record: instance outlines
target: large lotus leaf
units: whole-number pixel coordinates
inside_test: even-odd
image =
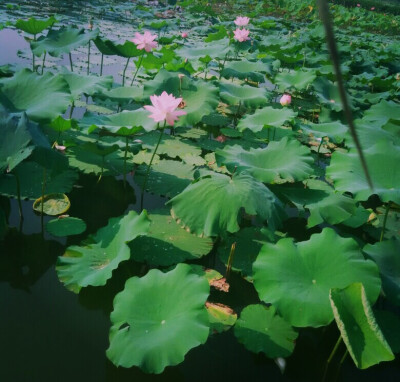
[[[217,236],[221,233],[226,231],[234,233],[240,229],[239,224],[242,219],[241,214],[243,208],[248,215],[257,215],[264,220],[268,220],[269,227],[279,226],[284,214],[281,203],[267,187],[246,173],[236,174],[232,177],[216,173],[189,185],[183,192],[166,203],[172,205],[171,213],[177,219],[179,223],[187,227],[190,231],[200,235],[211,236]]]
[[[316,327],[327,325],[334,319],[329,300],[329,289],[334,288],[343,288],[354,282],[362,282],[365,286],[369,300],[373,303],[379,295],[381,283],[377,266],[372,261],[364,259],[356,242],[352,239],[340,237],[332,228],[324,228],[321,233],[312,235],[310,240],[295,244],[292,238],[283,238],[275,244],[266,243],[262,248],[253,266],[254,278],[254,284],[261,300],[273,304],[277,308],[284,318],[294,326],[301,327],[311,326]]]
[[[348,127],[344,125],[338,121],[322,123],[317,124],[315,123],[308,123],[308,125],[302,125],[301,130],[306,134],[311,134],[315,137],[319,138],[328,137],[333,141],[338,143],[342,142],[344,137],[348,130]]]
[[[381,362],[393,360],[394,356],[390,347],[383,335],[376,321],[362,283],[354,283],[343,289],[334,288],[330,292],[330,299],[334,316],[342,337],[353,360],[357,367],[361,369],[365,369]]]
[[[0,80],[0,102],[11,112],[20,112],[25,111],[29,118],[35,121],[50,121],[54,119],[59,115],[65,112],[70,102],[70,92],[68,84],[61,75],[54,75],[48,72],[41,76],[31,72],[29,69],[23,69],[10,78]]]
[[[200,80],[193,80],[186,76],[180,79],[178,72],[171,72],[161,69],[152,81],[146,81],[144,88],[144,97],[149,97],[154,94],[159,95],[164,91],[177,97],[182,97],[185,104],[184,110],[187,114],[179,117],[179,119],[174,126],[187,126],[193,125],[201,121],[203,117],[214,112],[219,102],[218,93],[218,88],[208,82]]]
[[[316,75],[314,70],[297,70],[292,72],[284,72],[278,73],[275,78],[275,82],[278,86],[279,90],[282,92],[293,88],[299,91],[306,90],[311,83],[316,79]]]
[[[324,77],[319,77],[314,81],[313,85],[316,92],[317,97],[321,103],[333,110],[337,112],[342,111],[342,105],[339,91],[338,86],[330,81]],[[348,94],[348,100],[351,101],[351,98]]]
[[[304,185],[298,185],[288,188],[280,187],[277,190],[278,193],[283,195],[300,210],[304,207],[308,209],[310,213],[308,220],[308,229],[324,222],[332,225],[341,223],[347,220],[356,213],[356,203],[353,199],[333,190],[327,183],[319,180],[307,180]]]
[[[369,244],[365,246],[363,250],[367,255],[370,258],[376,262],[379,268],[382,280],[382,288],[387,298],[393,303],[400,306],[400,243],[397,239],[393,238],[389,240],[376,243],[373,245]]]
[[[259,109],[253,114],[247,115],[239,121],[238,126],[239,131],[243,131],[247,128],[254,132],[258,132],[262,130],[264,126],[268,126],[279,127],[283,126],[287,122],[291,122],[295,117],[298,114],[292,110],[288,108],[278,109],[268,106],[261,109]]]
[[[80,289],[89,285],[94,286],[98,286],[105,285],[108,279],[111,278],[113,270],[117,268],[122,261],[129,259],[131,255],[129,246],[126,244],[138,236],[146,234],[149,228],[150,223],[145,210],[139,215],[133,211],[122,217],[109,219],[108,225],[98,230],[92,239],[90,244],[79,246],[74,245],[67,248],[63,256],[59,257],[56,269],[59,278],[64,284],[68,288],[75,292],[79,292]]]
[[[29,132],[27,123],[28,122],[24,113],[17,124],[15,120],[10,117],[0,116],[1,133],[2,137],[0,141],[0,174],[7,170],[7,173],[11,171],[20,163],[30,155],[33,149],[33,146],[27,146],[31,140],[31,136]]]
[[[247,85],[240,85],[225,83],[220,82],[220,96],[222,101],[227,103],[231,105],[243,105],[248,108],[256,108],[264,106],[268,103],[267,92],[266,88],[258,88]]]
[[[245,59],[240,61],[232,61],[227,63],[222,71],[222,77],[229,78],[233,77],[241,79],[248,79],[252,80],[256,82],[264,82],[264,75],[260,73],[268,73],[268,66],[261,61],[254,62]]]
[[[62,74],[64,78],[67,82],[70,88],[72,99],[79,99],[81,94],[90,95],[90,96],[96,93],[101,92],[105,90],[109,90],[112,86],[113,82],[113,76],[102,76],[100,77],[92,75],[81,75],[74,73],[65,71]]]
[[[365,112],[363,119],[370,125],[377,127],[382,127],[391,120],[400,121],[400,111],[399,104],[392,101],[381,100],[381,102],[377,104],[372,106],[370,109]]]
[[[391,142],[384,140],[377,143],[373,146],[363,150],[367,165],[372,181],[374,189],[370,189],[362,168],[358,153],[355,149],[351,149],[348,153],[336,152],[332,155],[331,163],[326,172],[327,176],[333,179],[336,189],[343,192],[351,192],[356,200],[367,200],[373,194],[377,194],[383,202],[387,202],[392,201],[400,205],[400,173],[398,170],[398,164],[400,160],[400,147],[395,145]]]
[[[177,54],[184,59],[194,59],[208,56],[214,59],[223,59],[229,51],[229,39],[223,39],[221,40],[215,41],[208,43],[196,43],[196,45],[190,46],[191,45],[186,45],[181,48],[176,50]]]
[[[128,40],[123,43],[125,44],[113,44],[108,40],[107,39],[106,44],[110,49],[114,49],[117,55],[126,58],[137,57],[143,54],[143,50],[139,50],[133,42],[129,41]]]
[[[40,33],[44,30],[53,25],[57,20],[52,16],[50,18],[42,20],[32,17],[27,20],[18,19],[15,24],[16,28],[17,28],[27,33],[35,35]]]
[[[50,30],[46,36],[42,36],[35,42],[30,43],[33,52],[36,56],[40,56],[46,52],[47,53],[54,57],[58,57],[63,54],[68,53],[77,48],[84,45],[88,45],[89,41],[95,39],[99,33],[99,29],[87,32],[83,28],[79,29],[71,27],[63,27],[57,30]]]
[[[189,260],[196,260],[209,253],[212,249],[213,243],[210,238],[201,238],[190,233],[178,225],[174,219],[170,216],[169,211],[163,210],[153,212],[148,216],[151,222],[149,230],[146,236],[139,237],[130,243],[132,250],[132,256],[136,261],[145,262],[153,266],[168,266]]]
[[[227,266],[229,261],[232,245],[235,244],[233,258],[231,265],[231,270],[241,272],[242,276],[247,280],[252,280],[252,266],[264,242],[269,240],[268,239],[259,228],[253,227],[246,227],[224,239],[218,246],[218,254],[221,261]]]
[[[243,344],[247,349],[255,353],[263,352],[268,358],[286,357],[290,356],[294,349],[295,343],[298,333],[282,318],[277,314],[274,306],[267,307],[259,304],[249,305],[243,309],[238,320],[234,328],[234,332],[239,342]]]
[[[174,197],[183,191],[191,182],[194,178],[194,173],[193,166],[178,161],[166,160],[160,160],[159,162],[152,165],[147,182],[146,191],[159,195],[169,197]],[[141,187],[143,184],[146,176],[148,165],[139,167],[135,175],[135,180]]]
[[[120,135],[132,135],[137,133],[144,129],[148,132],[157,128],[157,124],[153,120],[148,117],[148,112],[144,109],[141,108],[133,111],[125,111],[110,115],[98,115],[91,113],[87,113],[79,122],[80,128],[88,128],[91,132],[97,127],[103,128],[112,133]]]
[[[185,264],[178,264],[174,270],[164,273],[156,269],[150,270],[143,278],[133,277],[126,282],[124,290],[115,296],[114,303],[114,310],[111,314],[110,346],[107,350],[107,356],[115,365],[126,367],[139,366],[143,371],[153,373],[161,373],[166,366],[172,366],[181,363],[189,350],[206,342],[209,334],[209,325],[207,312],[204,305],[209,294],[209,285],[205,279],[191,272],[191,267]]]
[[[42,182],[44,169],[43,167],[34,162],[26,161],[14,169],[13,173],[18,176],[20,183],[20,194],[22,199],[36,199],[42,195]],[[68,170],[60,173],[46,171],[46,178],[45,193],[66,193],[70,192],[78,177],[78,173]],[[5,174],[0,177],[0,194],[13,197],[18,197],[16,178],[11,174]]]
[[[224,165],[233,173],[235,169],[239,172],[246,171],[256,178],[256,179],[265,183],[282,183],[299,181],[308,178],[313,172],[311,165],[313,161],[308,148],[302,145],[296,140],[289,140],[285,137],[283,140],[270,142],[266,148],[252,149],[248,151],[237,145],[224,147],[225,149],[216,151],[216,159],[219,166]]]
[[[93,40],[93,41],[97,48],[102,54],[107,55],[115,55],[117,54],[116,50],[115,45],[112,41],[103,39],[98,36]]]
[[[61,116],[59,116],[49,124],[49,127],[54,130],[60,133],[66,131],[70,130],[71,128],[76,129],[78,129],[78,124],[76,120],[74,119],[65,119]]]
[[[125,103],[132,102],[132,100],[137,101],[141,101],[143,97],[143,87],[139,86],[123,86],[125,87],[120,86],[109,90],[104,90],[100,93],[95,95],[97,99],[98,98],[105,99],[109,99],[116,102],[120,104]]]

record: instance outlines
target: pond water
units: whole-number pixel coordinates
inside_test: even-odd
[[[139,211],[140,188],[128,177],[128,191],[124,188],[122,178],[104,178],[100,183],[95,176],[81,175],[77,185],[69,195],[71,202],[70,215],[82,218],[89,226],[85,234],[65,239],[57,239],[47,233],[42,234],[41,218],[32,211],[32,201],[23,201],[24,219],[21,232],[17,201],[11,199],[9,220],[10,230],[0,249],[0,381],[8,382],[85,381],[109,382],[138,381],[215,381],[219,380],[278,381],[318,381],[322,375],[326,360],[338,335],[336,327],[332,325],[324,329],[309,329],[301,332],[293,355],[279,366],[286,371],[282,374],[276,361],[249,352],[236,340],[232,331],[210,336],[206,344],[192,349],[179,366],[168,367],[162,375],[148,375],[135,368],[127,369],[115,367],[105,356],[109,343],[108,336],[113,297],[124,287],[117,276],[134,272],[130,265],[120,266],[106,287],[84,288],[79,295],[70,292],[59,282],[55,269],[56,258],[63,254],[67,246],[78,243],[85,237],[105,225],[110,217],[122,215],[131,209]],[[44,17],[52,13],[60,14],[66,23],[85,25],[90,16],[95,16],[95,23],[112,34],[107,38],[124,41],[139,22],[127,13],[121,16],[129,19],[129,23],[109,10],[109,2],[71,1],[9,1],[22,7],[8,12],[4,4],[0,4],[0,21],[13,21],[31,16]],[[29,46],[22,34],[13,29],[6,28],[0,31],[0,65],[11,63],[17,66],[31,67]],[[400,365],[398,361],[376,366],[366,371],[359,371],[350,361],[344,363],[341,373],[341,381],[360,381],[373,380],[398,381],[400,377]],[[243,282],[240,277],[232,275],[230,280],[231,292],[228,297],[216,291],[219,300],[240,310],[246,304],[258,302],[257,294],[251,284]],[[111,58],[106,62],[103,74],[112,74],[116,82],[121,82],[121,74],[124,64],[122,60]],[[163,206],[166,199],[146,194],[144,207],[151,210]],[[45,70],[51,70],[55,66],[69,66],[69,59],[65,57],[58,59],[49,58]],[[212,255],[199,263],[224,272],[224,266]],[[73,54],[74,64],[82,66],[87,52],[81,49]],[[99,73],[99,55],[94,51],[92,73]],[[86,108],[76,107],[73,114],[74,118],[81,118]],[[134,68],[132,63],[129,70],[131,76]],[[297,237],[302,237],[303,232],[296,232]]]

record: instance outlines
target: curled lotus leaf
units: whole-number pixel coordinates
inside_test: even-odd
[[[43,195],[45,196],[40,198],[36,199],[33,205],[33,209],[37,212],[41,212],[43,207],[43,212],[48,215],[54,216],[63,214],[69,210],[71,204],[68,197],[64,194],[56,193],[58,194],[53,194]]]
[[[156,269],[150,270],[143,278],[133,277],[126,282],[124,290],[116,295],[114,302],[114,309],[111,314],[110,345],[107,351],[107,357],[117,366],[129,367],[138,366],[145,372],[159,374],[168,366],[180,364],[189,350],[206,342],[209,334],[209,322],[205,305],[209,292],[209,286],[205,278],[192,273],[190,265],[178,264],[174,270],[164,273]]]

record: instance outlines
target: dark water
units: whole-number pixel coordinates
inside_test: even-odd
[[[105,287],[83,289],[79,295],[70,292],[59,282],[55,270],[56,257],[62,255],[66,246],[79,243],[82,238],[105,225],[110,217],[122,215],[132,208],[138,210],[137,197],[140,191],[130,178],[128,191],[124,190],[121,179],[105,178],[98,184],[93,176],[81,176],[78,183],[82,188],[75,188],[70,194],[71,204],[70,215],[82,218],[88,224],[88,230],[81,236],[58,240],[42,232],[40,218],[32,212],[32,202],[23,202],[24,218],[22,233],[18,233],[19,221],[17,204],[13,199],[10,204],[11,210],[9,219],[10,231],[0,247],[0,382],[69,382],[94,381],[98,382],[131,381],[268,381],[320,381],[326,360],[339,334],[334,324],[324,329],[307,329],[301,331],[294,353],[287,361],[284,376],[274,361],[263,356],[250,353],[235,339],[232,330],[222,334],[210,336],[206,344],[190,351],[181,365],[167,368],[163,374],[158,376],[144,374],[137,368],[125,369],[117,368],[106,358],[105,353],[108,346],[109,316],[114,295],[122,289],[126,274],[136,273],[136,265],[126,262],[122,264]],[[3,20],[33,14],[39,16],[55,12],[68,16],[68,20],[84,23],[89,14],[100,11],[92,5],[96,2],[70,1],[24,2],[20,0],[21,10],[6,15],[3,2],[0,6],[0,15]],[[373,367],[366,371],[357,370],[348,358],[342,368],[339,381],[400,381],[400,364],[398,359],[394,362]],[[0,32],[0,65],[10,63],[26,67],[30,66],[28,44],[15,30],[5,29]],[[239,312],[246,304],[257,303],[257,296],[252,286],[233,275],[231,281],[231,291],[227,297],[220,292],[213,292],[210,299],[231,305]],[[149,210],[163,206],[164,199],[146,195],[145,206]],[[118,80],[120,67],[118,63],[107,67],[104,74],[111,73]],[[204,264],[222,269],[215,257],[210,256],[204,260]],[[337,359],[329,372],[329,380],[335,380]],[[113,19],[106,9],[102,14],[105,19]],[[61,60],[57,64],[62,65],[67,63]],[[341,347],[339,357],[345,352]],[[20,49],[26,54],[17,54]]]

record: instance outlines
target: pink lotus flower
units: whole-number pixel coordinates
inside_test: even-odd
[[[375,9],[375,7],[371,7],[371,11],[374,11]]]
[[[182,32],[181,35],[182,38],[187,38],[188,37],[188,33],[186,32]]]
[[[152,113],[149,117],[150,118],[154,119],[155,122],[160,122],[165,120],[168,125],[173,126],[175,121],[177,120],[179,116],[188,114],[184,111],[180,110],[176,111],[176,109],[182,101],[182,98],[175,98],[172,94],[168,94],[164,91],[160,96],[155,96],[157,95],[150,96],[150,99],[153,105],[154,106],[147,105],[143,107]]]
[[[153,49],[157,47],[157,42],[153,40],[158,36],[156,35],[151,35],[150,31],[145,31],[143,35],[137,32],[135,34],[135,38],[131,41],[136,44],[138,50],[139,49],[140,50],[145,49],[146,52],[150,52]]]
[[[237,26],[244,26],[248,25],[248,24],[250,20],[248,17],[244,17],[238,16],[234,22]]]
[[[358,3],[357,6],[358,7],[362,6]]]
[[[286,106],[290,104],[291,102],[291,95],[285,94],[281,97],[280,102],[280,103],[282,106]]]
[[[234,32],[234,39],[240,42],[246,41],[250,39],[248,36],[250,31],[246,29],[241,29],[237,28]]]

